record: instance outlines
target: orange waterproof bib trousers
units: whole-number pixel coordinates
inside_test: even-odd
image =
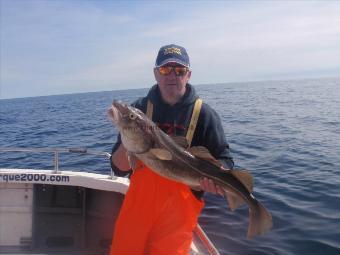
[[[192,233],[197,224],[198,217],[205,203],[197,199],[186,185],[166,179],[153,172],[147,167],[138,162],[140,167],[135,171],[131,177],[131,182],[125,198],[115,226],[112,246],[110,255],[189,255],[190,247],[192,240]]]

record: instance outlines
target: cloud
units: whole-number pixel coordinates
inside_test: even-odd
[[[159,46],[170,43],[177,43],[186,47],[190,55],[193,70],[192,83],[209,83],[276,78],[292,78],[304,75],[333,75],[335,70],[340,67],[340,15],[340,3],[336,2],[225,2],[221,1],[209,2],[182,2],[178,1],[161,3],[152,2],[58,1],[2,1],[1,2],[1,70],[1,98],[58,93],[67,93],[140,87],[148,87],[155,81],[151,72]],[[32,91],[33,85],[37,92]]]

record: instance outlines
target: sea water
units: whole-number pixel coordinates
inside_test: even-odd
[[[318,254],[322,255],[340,254],[340,78],[326,79],[277,81],[219,84],[196,86],[197,92],[203,100],[215,109],[220,116],[224,129],[236,166],[251,170],[254,177],[254,195],[266,206],[273,216],[273,229],[265,235],[248,240],[246,236],[248,224],[248,208],[245,206],[233,212],[229,210],[224,197],[205,194],[206,205],[200,217],[200,223],[222,254],[283,254]],[[110,152],[118,133],[106,116],[106,110],[114,99],[129,103],[147,93],[148,89],[129,90],[88,93],[16,99],[0,100],[0,147],[84,147],[91,149]],[[0,153],[0,167],[53,169],[53,155],[17,153]],[[93,172],[109,173],[111,167],[107,159],[76,154],[71,156],[62,154],[60,160],[60,168],[65,170],[82,169]]]

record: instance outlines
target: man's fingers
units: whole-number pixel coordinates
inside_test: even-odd
[[[220,186],[215,184],[214,181],[205,177],[200,180],[200,185],[202,190],[208,192],[215,194],[217,194],[224,195],[224,191]]]
[[[202,190],[207,191],[208,188],[207,183],[207,177],[206,179],[205,177],[201,179],[200,182],[200,183]]]
[[[223,196],[225,195],[225,193],[223,189],[218,185],[216,185],[217,193]]]
[[[214,183],[210,178],[208,181],[209,192],[210,191],[212,193],[216,194],[217,192],[216,187]]]

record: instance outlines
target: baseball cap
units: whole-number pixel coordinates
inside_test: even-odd
[[[190,67],[189,57],[185,48],[174,44],[169,44],[171,45],[166,45],[160,48],[160,49],[157,56],[155,66],[158,67],[162,66],[170,62],[174,62],[187,67]]]

